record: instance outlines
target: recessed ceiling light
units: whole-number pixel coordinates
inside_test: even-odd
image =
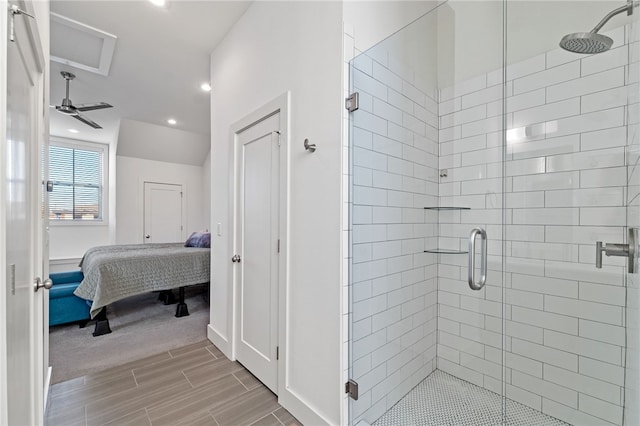
[[[68,131],[75,134],[79,133],[79,131],[75,129],[68,129]]]
[[[159,7],[165,7],[167,3],[166,0],[149,0],[151,3]]]
[[[177,121],[175,119],[171,118],[167,120],[167,123],[171,125],[176,125],[177,123]]]
[[[212,89],[212,88],[209,83],[205,83],[207,82],[203,83],[202,82],[201,86],[200,86],[202,90],[206,92],[210,92]]]

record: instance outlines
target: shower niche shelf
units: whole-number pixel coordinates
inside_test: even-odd
[[[466,254],[469,252],[467,251],[456,250],[448,249],[441,249],[435,248],[437,249],[432,249],[424,250],[425,253],[444,254]]]
[[[448,206],[445,206],[441,207],[424,207],[424,209],[429,210],[445,211],[464,210],[470,210],[470,207],[456,207]]]
[[[433,249],[424,250],[425,253],[442,254],[466,254],[469,252],[465,250],[442,249],[440,248],[435,248]],[[425,210],[448,211],[453,211],[470,210],[470,207],[443,206],[441,207],[424,207]]]

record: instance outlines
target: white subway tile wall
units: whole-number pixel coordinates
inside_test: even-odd
[[[437,260],[435,255],[424,253],[425,248],[437,242],[437,214],[424,208],[438,204],[438,101],[428,94],[437,91],[414,79],[413,72],[378,49],[376,54],[360,54],[352,65],[353,88],[360,93],[360,109],[353,114],[352,140],[353,154],[352,186],[351,307],[352,328],[351,377],[359,383],[359,399],[351,404],[351,414],[354,424],[362,420],[372,423],[395,404],[436,368],[437,312]],[[464,122],[474,118],[472,113],[450,119]],[[462,170],[458,173],[473,177],[473,170]]]
[[[639,134],[640,30],[634,24],[612,31],[613,49],[601,55],[580,56],[557,49],[507,67],[505,83],[500,69],[436,91],[381,48],[353,60],[352,87],[360,93],[360,110],[352,115],[351,258],[351,378],[359,382],[360,398],[351,404],[351,420],[373,422],[436,368],[507,397],[571,424],[622,425],[623,413],[627,424],[640,424],[640,332],[640,281],[636,275],[626,275],[624,259],[604,256],[602,269],[595,269],[595,241],[626,242],[625,225],[640,227],[640,149]],[[480,292],[468,288],[466,255],[436,255],[422,252],[433,247],[464,251],[469,233],[474,226],[483,226],[489,234],[488,283]],[[470,210],[434,211],[423,207],[466,206]],[[447,169],[446,176],[439,178],[439,169]]]
[[[438,234],[441,245],[462,248],[470,230],[475,226],[485,227],[489,235],[489,253],[500,256],[504,250],[504,266],[497,260],[484,289],[474,293],[466,284],[466,257],[440,256],[438,279],[438,326],[437,368],[494,391],[496,379],[502,380],[500,351],[504,346],[506,397],[573,424],[622,424],[625,362],[625,262],[620,258],[603,258],[604,269],[595,269],[595,241],[618,243],[625,241],[627,171],[625,157],[639,150],[635,131],[627,131],[630,93],[637,91],[628,61],[630,46],[622,43],[605,54],[582,57],[555,51],[508,66],[506,86],[494,78],[495,87],[484,87],[485,74],[441,91],[440,128],[440,168],[448,168],[448,176],[440,180],[440,204],[472,207],[461,214],[440,215]],[[501,130],[503,89],[513,87],[513,94],[506,90],[506,146],[503,154],[501,146],[488,155],[490,133]],[[502,242],[500,225],[504,218],[506,235]],[[501,207],[503,190],[506,204],[503,217]],[[635,138],[625,148],[627,136]],[[634,357],[632,361],[638,366],[637,349]],[[503,315],[505,338],[501,338]]]
[[[623,372],[608,365],[592,364],[585,365],[584,371],[588,371],[592,377],[604,379],[616,385],[624,384],[625,388],[624,396],[625,404],[624,414],[625,424],[640,424],[640,405],[636,402],[640,400],[640,280],[638,274],[627,274],[627,300],[625,324],[626,328],[626,346],[625,363],[626,368]],[[629,104],[627,119],[630,124],[625,139],[627,152],[628,182],[626,203],[628,207],[627,218],[627,225],[631,227],[640,228],[640,165],[640,139],[638,134],[640,118],[638,107],[639,98],[637,85],[631,83],[640,81],[640,24],[636,19],[629,27],[629,62],[627,80]],[[598,324],[589,331],[594,335],[612,344],[619,344],[624,343],[625,331],[623,327]],[[617,411],[606,412],[616,419],[620,416]],[[588,407],[592,410],[598,409],[601,404]],[[616,135],[615,139],[620,140],[622,135]],[[585,405],[589,405],[590,401],[585,400]]]

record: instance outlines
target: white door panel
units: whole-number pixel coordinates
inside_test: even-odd
[[[181,185],[171,184],[144,182],[144,223],[145,243],[164,243],[179,242],[184,241],[182,212],[183,210],[183,191]]]
[[[244,130],[237,137],[239,159],[237,198],[239,204],[238,214],[237,247],[241,260],[238,273],[240,295],[239,324],[239,339],[237,347],[237,360],[243,364],[272,391],[277,393],[277,355],[278,287],[279,181],[279,156],[278,139],[279,113]]]
[[[41,159],[44,119],[42,100],[44,82],[42,72],[44,61],[40,53],[36,26],[34,22],[27,24],[25,15],[15,15],[15,42],[6,41],[6,60],[2,66],[6,69],[6,105],[2,103],[2,113],[5,117],[6,128],[2,140],[3,175],[0,180],[4,194],[3,205],[5,249],[3,262],[7,271],[3,298],[6,302],[3,321],[6,325],[6,347],[6,397],[2,397],[2,418],[12,425],[33,425],[42,423],[44,394],[44,367],[47,363],[43,354],[47,352],[43,321],[44,289],[34,293],[34,278],[43,279],[43,264],[47,257],[43,250],[43,219],[41,213]],[[28,3],[18,2],[17,7],[32,10]]]

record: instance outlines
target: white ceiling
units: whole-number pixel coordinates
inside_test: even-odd
[[[165,120],[171,117],[178,122],[172,128],[204,135],[210,134],[210,94],[200,90],[201,83],[209,80],[210,54],[252,2],[244,1],[204,1],[170,0],[167,8],[160,8],[145,0],[109,1],[82,0],[68,1],[51,0],[51,11],[117,36],[115,51],[108,77],[51,61],[51,105],[59,105],[64,97],[65,85],[59,71],[67,70],[77,75],[70,88],[70,97],[75,104],[105,101],[115,108],[85,112],[87,117],[103,126],[103,130],[95,130],[75,119],[61,114],[51,109],[51,134],[97,142],[110,143],[116,141],[120,119],[134,120],[169,127]],[[70,128],[80,130],[78,134],[69,133]]]

